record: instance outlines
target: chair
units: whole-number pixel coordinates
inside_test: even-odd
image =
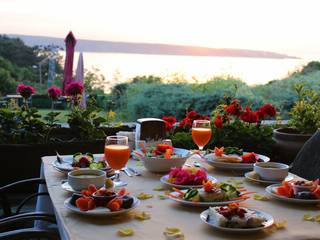
[[[295,174],[303,178],[310,180],[314,180],[320,178],[320,130],[317,130],[317,131],[303,146],[297,155],[293,162],[291,166],[292,166],[290,171]]]
[[[53,224],[57,223],[54,215],[44,212],[37,212],[31,211],[27,212],[23,212],[24,207],[37,197],[45,195],[49,195],[48,192],[39,192],[33,193],[26,197],[16,206],[12,206],[12,202],[9,201],[8,195],[14,191],[17,191],[18,188],[32,185],[36,186],[40,184],[45,184],[45,180],[41,178],[33,178],[19,181],[2,187],[0,187],[0,203],[2,207],[3,214],[0,218],[0,240],[4,240],[37,239],[44,239],[55,240],[60,239],[58,231],[54,228],[42,229],[33,227],[35,220],[39,220],[48,222]]]

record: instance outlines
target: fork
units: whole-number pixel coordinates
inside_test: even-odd
[[[136,170],[134,168],[128,167],[129,170],[136,176],[141,176],[141,173],[140,173]]]
[[[56,152],[57,160],[60,164],[64,161],[62,156],[56,151],[54,152]]]

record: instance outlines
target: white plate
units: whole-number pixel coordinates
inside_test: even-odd
[[[52,164],[57,170],[64,172],[68,172],[73,170],[74,169],[71,164],[72,164],[73,158],[73,156],[72,155],[68,155],[66,156],[62,156],[63,160],[62,164],[57,161],[59,160],[55,160]],[[96,162],[100,160],[104,155],[102,154],[94,154],[94,161]],[[106,170],[106,168],[103,168],[99,170]],[[81,169],[85,169],[87,168],[83,168]]]
[[[269,184],[281,183],[283,180],[272,180],[274,181],[269,180],[257,179],[251,177],[250,175],[254,173],[254,171],[250,171],[252,172],[247,172],[244,174],[245,178],[251,181],[256,183]],[[294,175],[290,173],[288,173],[288,176],[284,179],[285,181],[289,181],[294,179]]]
[[[200,218],[202,221],[216,229],[223,231],[229,232],[242,233],[247,233],[259,231],[267,228],[273,225],[274,221],[273,217],[269,214],[261,211],[250,209],[249,210],[253,211],[260,216],[264,217],[266,220],[263,224],[263,226],[255,228],[232,228],[222,227],[220,226],[216,223],[210,221],[207,221],[207,217],[209,212],[209,209],[207,209],[200,214]]]
[[[186,206],[204,207],[216,206],[220,206],[227,205],[232,203],[236,203],[241,202],[246,200],[233,200],[227,201],[209,202],[194,202],[185,200],[178,198],[173,197],[169,195],[168,197],[172,200]],[[170,194],[179,196],[179,194],[175,192],[170,193]]]
[[[202,183],[201,185],[179,185],[171,183],[168,182],[169,175],[168,174],[163,176],[160,179],[160,180],[162,183],[171,187],[180,188],[178,189],[189,188],[201,188],[203,187]],[[209,175],[207,176],[208,180],[209,180],[213,182],[218,182],[218,180],[212,176]]]
[[[301,204],[316,204],[320,203],[320,199],[302,199],[290,198],[278,195],[275,192],[275,188],[280,186],[283,184],[274,184],[269,186],[265,189],[268,194],[276,199],[286,202]]]
[[[215,154],[213,153],[203,156],[205,157],[207,163],[217,168],[223,169],[238,170],[252,170],[253,168],[254,163],[234,163],[218,161],[215,158]],[[269,162],[270,160],[270,158],[266,156],[258,154],[256,154],[260,157],[258,158],[264,162]],[[246,154],[248,152],[243,152],[243,154]]]
[[[119,211],[112,212],[108,209],[104,207],[98,207],[92,210],[86,211],[82,211],[78,208],[70,203],[71,198],[72,197],[68,198],[64,201],[64,206],[68,209],[74,212],[82,215],[93,216],[115,216],[123,214],[128,212],[134,209],[138,206],[140,205],[140,201],[135,197],[133,197],[134,199],[134,201],[130,209],[123,209]]]

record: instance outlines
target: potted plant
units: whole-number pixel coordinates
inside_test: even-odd
[[[273,128],[270,126],[261,124],[262,120],[269,118],[273,118],[276,114],[276,109],[270,104],[266,104],[260,108],[253,112],[248,105],[244,110],[240,105],[238,100],[234,100],[228,105],[219,105],[213,112],[212,124],[213,136],[211,142],[206,147],[211,149],[215,146],[221,147],[222,146],[228,147],[229,146],[242,148],[248,151],[252,151],[271,156],[273,142],[272,137]],[[196,112],[194,111],[188,113],[186,117],[177,124],[174,124],[173,117],[166,117],[162,118],[167,122],[167,129],[174,146],[189,149],[196,149],[196,146],[193,142],[192,137],[190,132],[193,120],[198,119],[211,119],[207,116],[202,116]]]
[[[276,151],[279,156],[284,162],[291,163],[294,159],[297,154],[304,144],[316,131],[320,126],[320,97],[314,89],[307,89],[303,84],[299,84],[294,87],[298,97],[298,98],[294,105],[290,111],[290,119],[288,125],[288,127],[280,128],[274,130],[273,137],[276,143]]]
[[[274,106],[270,104],[266,104],[254,111],[248,105],[244,108],[240,105],[238,100],[234,100],[228,105],[219,105],[213,112],[214,125],[212,126],[213,130],[213,136],[211,144],[212,146],[223,147],[236,147],[244,149],[246,151],[252,151],[260,154],[264,154],[272,158],[272,150],[273,144],[272,135],[273,129],[271,125],[262,124],[263,120],[274,118],[276,115],[276,110]]]

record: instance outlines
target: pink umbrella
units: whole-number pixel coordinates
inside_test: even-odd
[[[65,65],[64,68],[64,76],[62,90],[63,95],[65,95],[67,86],[72,80],[73,64],[74,52],[74,48],[76,44],[76,40],[72,32],[70,31],[66,37],[65,39],[66,47]]]
[[[83,56],[82,51],[79,55],[77,69],[76,68],[75,80],[82,83],[84,86],[84,67]],[[82,108],[86,108],[86,94],[84,89],[82,96],[82,100],[80,104],[80,105]]]

